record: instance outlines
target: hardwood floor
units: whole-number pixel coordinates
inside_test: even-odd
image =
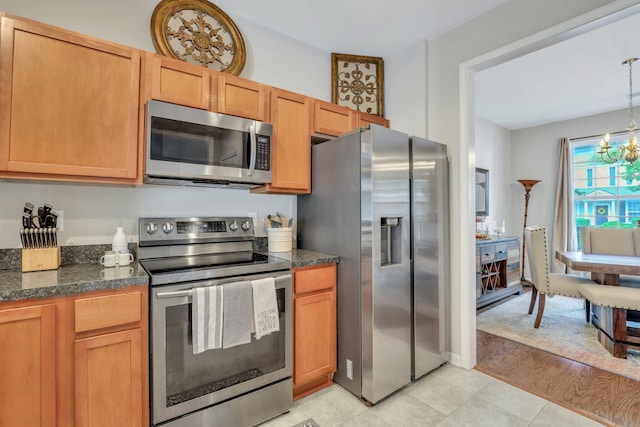
[[[640,426],[640,382],[568,359],[481,331],[477,331],[477,364],[475,369],[492,376],[609,426]]]

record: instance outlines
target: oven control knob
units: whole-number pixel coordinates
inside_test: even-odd
[[[158,227],[157,224],[153,223],[147,223],[145,227],[147,233],[151,235],[156,233],[158,231]]]
[[[236,221],[233,221],[233,222],[229,224],[229,229],[232,231],[236,231],[238,229],[238,225]]]
[[[171,223],[167,222],[162,225],[162,229],[165,234],[168,234],[172,232],[174,228],[174,227]]]
[[[251,225],[252,224],[248,221],[244,221],[241,226],[242,230],[246,231],[250,229]]]

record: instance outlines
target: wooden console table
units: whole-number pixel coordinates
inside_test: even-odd
[[[508,237],[506,238],[476,241],[476,307],[479,308],[506,297],[521,292],[522,288],[520,280],[520,239],[516,237]]]

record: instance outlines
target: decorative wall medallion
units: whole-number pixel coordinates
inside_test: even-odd
[[[384,117],[384,66],[383,59],[378,57],[360,56],[332,53],[332,102],[363,112]]]
[[[246,59],[246,52],[244,42],[239,30],[229,16],[216,6],[204,0],[162,0],[154,9],[151,19],[151,32],[154,45],[159,53],[185,61],[235,75],[239,75],[244,67]]]

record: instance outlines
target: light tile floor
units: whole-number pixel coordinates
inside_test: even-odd
[[[311,418],[322,427],[421,426],[456,427],[465,426],[516,427],[520,426],[543,427],[589,427],[602,425],[578,414],[475,370],[467,370],[446,364],[426,376],[372,407],[367,407],[349,392],[336,384],[296,402],[288,413],[260,425],[260,427],[289,427]]]

